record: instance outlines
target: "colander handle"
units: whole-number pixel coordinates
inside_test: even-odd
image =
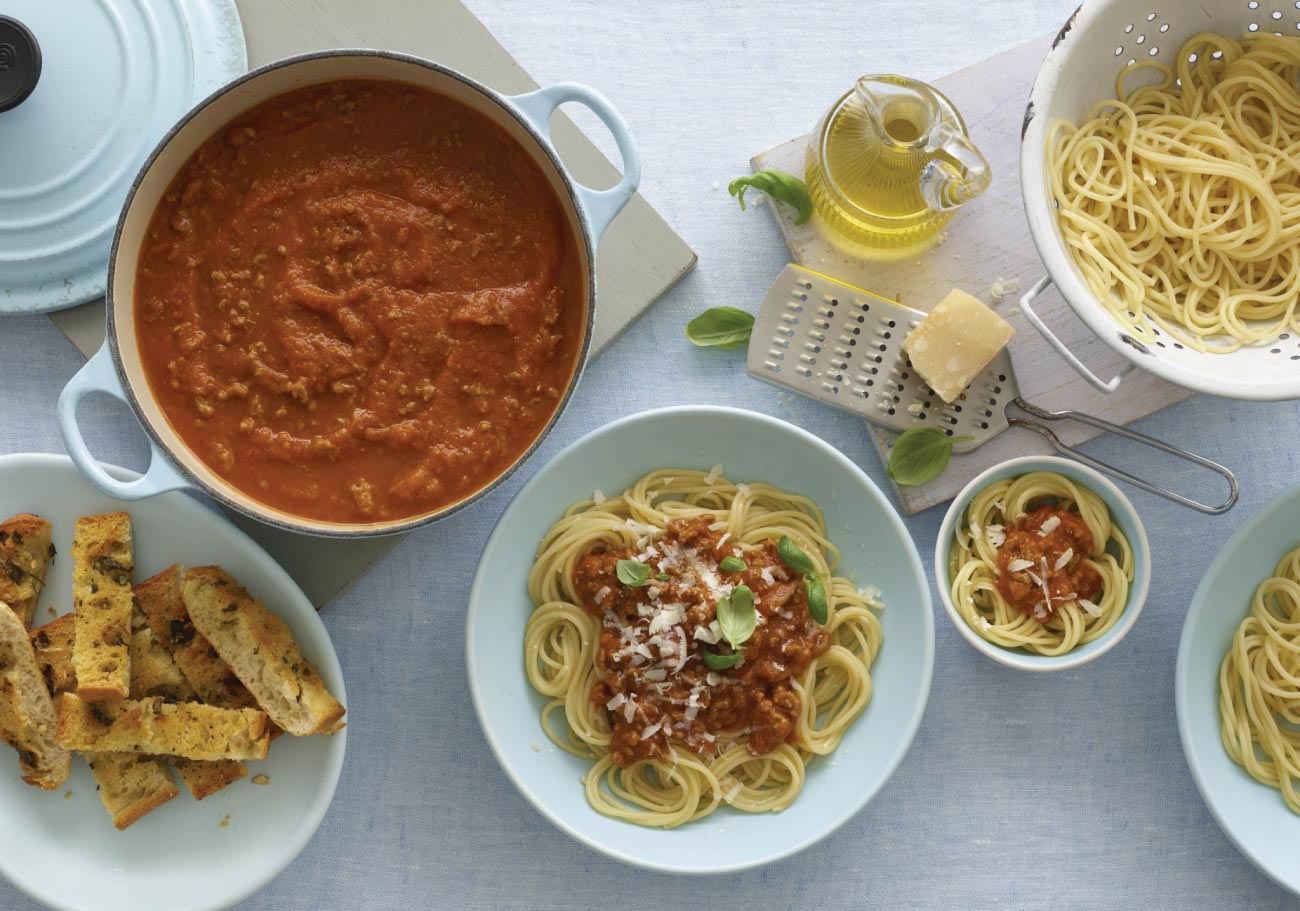
[[[1050,275],[1045,275],[1024,294],[1020,301],[1020,308],[1028,321],[1071,367],[1091,385],[1103,393],[1112,393],[1118,388],[1125,375],[1132,369],[1132,365],[1117,374],[1108,381],[1100,378],[1077,357],[1066,345],[1044,322],[1033,308],[1033,302],[1052,282]]]
[[[1216,462],[1153,437],[1081,412],[1069,411],[1047,411],[1017,397],[1013,404],[1040,420],[1053,421],[1072,419],[1126,438],[1211,470],[1227,480],[1229,487],[1229,496],[1222,504],[1212,505],[1191,499],[1166,488],[1137,477],[1124,470],[1100,461],[1062,442],[1051,429],[1041,424],[1008,415],[1009,425],[1034,431],[1048,440],[1055,450],[1087,465],[1128,482],[1144,490],[1203,513],[1218,514],[1225,512],[1236,503],[1239,493],[1238,481],[1231,470]]]

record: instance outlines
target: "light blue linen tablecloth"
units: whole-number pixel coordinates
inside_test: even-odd
[[[701,402],[742,406],[798,422],[837,446],[883,484],[883,474],[859,420],[809,403],[781,404],[774,390],[744,377],[741,355],[694,349],[681,338],[685,320],[710,304],[754,307],[787,256],[765,211],[742,214],[724,192],[727,180],[746,170],[750,155],[809,129],[824,106],[864,71],[899,71],[929,79],[1060,27],[1075,0],[926,0],[587,2],[471,0],[475,10],[542,84],[570,78],[596,85],[618,104],[639,137],[645,162],[643,192],[700,253],[700,267],[591,367],[568,412],[528,467],[474,508],[412,536],[324,613],[349,683],[349,753],[335,802],[315,840],[279,879],[242,909],[425,909],[793,908],[988,909],[1240,908],[1261,911],[1300,906],[1241,857],[1216,827],[1193,785],[1177,737],[1172,683],[1178,635],[1192,592],[1216,549],[1263,503],[1296,480],[1300,414],[1295,404],[1260,406],[1199,398],[1142,422],[1141,428],[1232,465],[1242,478],[1242,503],[1224,517],[1206,518],[1132,491],[1151,538],[1155,580],[1146,609],[1129,637],[1102,660],[1077,671],[1037,677],[997,666],[962,642],[940,610],[934,688],[920,733],[899,771],[864,812],[813,850],[762,870],[707,880],[642,873],[594,854],[553,829],[519,796],[498,768],[478,729],[465,687],[463,613],[470,579],[493,522],[528,475],[569,441],[619,416],[653,406]],[[63,451],[53,422],[57,392],[80,365],[81,357],[45,318],[0,321],[0,452]],[[146,454],[125,408],[88,406],[87,435],[100,458],[140,468]],[[922,556],[931,554],[942,509],[908,521]],[[27,911],[37,906],[0,882],[0,908]],[[1123,445],[1103,439],[1088,447],[1095,456],[1123,458]],[[1196,482],[1177,462],[1159,468],[1176,487]]]

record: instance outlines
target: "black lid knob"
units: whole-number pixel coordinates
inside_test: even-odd
[[[0,113],[15,107],[28,97],[37,84],[41,70],[41,55],[38,43],[30,31],[15,19],[0,15]]]

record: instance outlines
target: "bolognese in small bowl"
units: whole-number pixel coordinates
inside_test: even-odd
[[[1111,649],[1132,627],[1146,599],[1151,555],[1143,526],[1132,504],[1116,486],[1093,469],[1067,459],[1030,456],[997,465],[973,480],[953,502],[942,524],[936,545],[935,574],[942,602],[958,631],[976,648],[1003,664],[1028,670],[1057,670],[1085,664]]]

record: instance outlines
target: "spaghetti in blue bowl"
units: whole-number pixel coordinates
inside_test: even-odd
[[[490,537],[471,591],[466,635],[470,688],[486,736],[505,772],[544,816],[580,842],[627,863],[677,873],[720,873],[762,865],[814,844],[859,811],[900,763],[924,711],[933,664],[933,623],[925,573],[910,538],[885,497],[865,474],[831,446],[783,421],[738,409],[687,406],[637,414],[598,430],[567,448],[522,489]]]
[[[1144,528],[1133,505],[1113,483],[1088,466],[1059,457],[1027,456],[996,465],[972,480],[955,498],[942,523],[936,543],[934,569],[943,606],[959,632],[979,651],[999,662],[1022,670],[1045,671],[1073,668],[1097,658],[1116,645],[1133,626],[1145,602],[1149,588],[1151,556]]]

